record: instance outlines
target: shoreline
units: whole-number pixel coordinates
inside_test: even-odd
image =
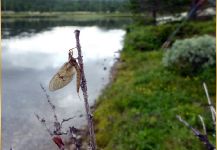
[[[136,149],[157,149],[158,147],[162,147],[162,149],[173,149],[179,147],[193,149],[201,149],[201,143],[192,134],[188,132],[186,128],[181,126],[174,116],[177,114],[185,115],[186,111],[188,116],[200,113],[204,115],[205,111],[200,107],[204,102],[204,92],[201,86],[201,81],[205,81],[209,87],[211,93],[211,98],[215,99],[213,82],[215,84],[215,68],[211,68],[204,70],[192,78],[181,76],[164,68],[162,64],[162,60],[164,52],[159,48],[155,48],[154,50],[141,50],[137,43],[138,42],[144,42],[147,36],[157,36],[154,31],[163,31],[169,27],[171,28],[176,25],[161,25],[156,27],[132,26],[130,31],[134,31],[125,35],[124,48],[120,54],[120,61],[117,61],[111,69],[111,76],[110,81],[96,101],[94,108],[94,123],[97,147],[100,149],[128,149],[130,144],[131,147]],[[192,36],[215,33],[214,20],[207,22],[190,22],[186,25],[182,34],[182,39]],[[190,140],[194,143],[193,146],[184,144]],[[193,33],[186,32],[189,28],[195,31]],[[154,41],[155,46],[160,44]],[[174,136],[174,133],[178,135],[180,136]],[[195,125],[196,121],[191,124]],[[140,36],[139,41],[138,40],[138,36]]]
[[[20,12],[6,11],[8,12],[2,11],[2,17],[3,19],[14,18],[20,18],[18,19],[25,18],[66,18],[70,19],[75,18],[93,18],[97,19],[111,17],[116,17],[121,18],[128,17],[132,17],[132,14],[130,13],[121,13],[119,12],[115,13],[97,12]]]

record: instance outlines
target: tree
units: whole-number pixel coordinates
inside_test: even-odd
[[[127,10],[124,6],[126,5],[128,1],[126,0],[121,0],[117,1],[113,0],[2,0],[2,2],[1,9],[5,11],[85,11],[104,12],[108,12],[106,11],[112,12],[119,11],[126,12]]]
[[[184,11],[189,9],[191,2],[191,0],[154,0],[129,0],[129,7],[132,13],[138,16],[147,16],[147,15],[151,17],[155,24],[157,16],[158,13],[165,14],[172,14]],[[145,19],[147,19],[146,17]]]

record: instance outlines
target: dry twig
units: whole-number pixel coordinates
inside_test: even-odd
[[[206,146],[207,150],[214,150],[216,149],[214,145],[209,142],[211,141],[209,141],[207,133],[205,124],[202,116],[198,115],[199,118],[203,127],[204,133],[205,134],[203,134],[198,130],[192,127],[188,122],[181,118],[181,116],[177,115],[176,118],[186,126],[193,131],[194,135],[197,136],[200,141]],[[208,102],[212,116],[213,121],[214,125],[215,128],[215,122],[216,118],[215,109],[212,104],[208,93],[207,87],[205,83],[203,83],[203,85],[208,101]]]
[[[65,119],[64,118],[61,122],[57,120],[59,119],[58,118],[56,114],[56,109],[55,105],[51,102],[50,97],[47,93],[45,88],[44,88],[42,84],[40,85],[42,89],[45,94],[47,101],[53,112],[54,122],[53,121],[54,129],[52,130],[48,128],[48,127],[45,119],[40,117],[38,114],[35,114],[36,117],[49,134],[51,137],[53,141],[58,147],[61,150],[65,150],[65,145],[61,136],[62,135],[68,135],[70,140],[71,140],[71,144],[74,144],[76,148],[76,150],[80,150],[81,146],[81,140],[80,135],[79,137],[80,132],[76,132],[74,131],[79,131],[81,130],[74,128],[76,127],[69,127],[69,130],[64,132],[62,127],[64,123],[73,119],[77,117],[81,117],[84,115],[75,116]]]
[[[79,30],[75,30],[75,31],[76,45],[78,52],[78,62],[80,67],[81,79],[81,89],[83,93],[84,100],[86,113],[87,123],[88,121],[88,127],[90,139],[90,146],[91,150],[96,150],[96,146],[94,130],[93,123],[93,116],[90,111],[90,107],[88,101],[87,87],[87,83],[84,71],[83,59],[82,54],[80,43],[79,37],[80,33],[80,31]]]
[[[205,83],[203,83],[203,85],[206,95],[208,103],[212,117],[213,123],[215,127],[216,124],[216,114],[215,109],[211,101],[208,91],[208,89]]]
[[[198,130],[192,127],[189,123],[184,120],[178,115],[175,117],[186,126],[193,131],[194,135],[197,137],[198,137],[199,140],[206,146],[207,150],[215,150],[215,148],[209,141],[208,136],[203,134]]]

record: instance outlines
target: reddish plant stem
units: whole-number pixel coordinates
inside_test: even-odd
[[[83,93],[85,107],[87,120],[88,124],[88,127],[90,139],[90,144],[91,150],[96,150],[96,146],[94,130],[93,121],[93,116],[90,111],[89,103],[88,102],[87,85],[86,77],[85,77],[83,61],[81,49],[79,37],[80,33],[79,29],[74,31],[76,40],[76,45],[78,53],[78,62],[80,67],[81,77],[81,89]]]

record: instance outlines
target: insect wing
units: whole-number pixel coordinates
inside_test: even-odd
[[[64,87],[65,86],[69,83],[70,83],[73,78],[73,77],[76,72],[75,68],[68,62],[66,62],[53,77],[50,82],[49,85],[49,90],[51,91],[55,91],[59,89]]]

